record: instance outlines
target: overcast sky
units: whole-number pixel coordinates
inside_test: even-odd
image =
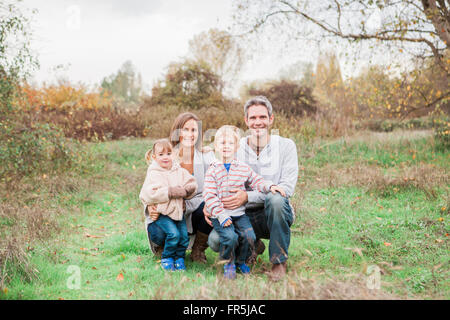
[[[141,74],[145,85],[145,90],[149,92],[154,83],[164,75],[169,62],[178,61],[188,53],[188,43],[195,35],[212,28],[226,29],[232,25],[231,0],[90,0],[23,0],[23,6],[37,9],[32,25],[34,36],[33,47],[38,56],[41,68],[35,74],[34,80],[39,84],[43,81],[54,82],[57,77],[63,77],[74,83],[81,82],[91,86],[99,84],[103,78],[116,72],[126,60],[131,60]],[[275,40],[257,43],[258,52],[246,66],[241,74],[241,81],[275,78],[279,70],[298,61],[316,63],[319,52],[323,48],[303,43],[298,46],[280,49],[280,43],[284,44],[293,43],[288,35],[277,31],[274,35]],[[345,59],[341,59],[341,66],[344,78],[355,71],[355,66],[345,64]],[[367,61],[358,61],[364,65]]]
[[[149,1],[139,0],[98,0],[94,1],[82,0],[25,0],[24,4],[28,7],[39,9],[34,18],[34,32],[35,36],[34,47],[38,55],[41,67],[34,77],[38,81],[53,81],[56,75],[62,75],[74,82],[81,81],[90,84],[99,83],[102,78],[117,71],[126,60],[131,60],[141,74],[144,81],[149,87],[164,74],[165,68],[170,62],[179,60],[188,53],[188,42],[194,35],[214,27],[226,29],[230,22],[230,12],[231,6],[229,0],[195,0],[191,1],[173,0],[153,0]],[[53,71],[57,65],[62,66],[57,72]]]

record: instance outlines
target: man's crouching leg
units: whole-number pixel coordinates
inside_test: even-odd
[[[267,221],[267,225],[270,234],[269,249],[269,256],[272,263],[272,269],[271,278],[276,281],[282,278],[286,273],[287,266],[286,264],[288,257],[288,250],[290,243],[290,234],[291,232],[290,227],[293,221],[293,214],[291,206],[289,204],[289,200],[278,193],[274,194],[270,193],[266,195],[264,208]]]

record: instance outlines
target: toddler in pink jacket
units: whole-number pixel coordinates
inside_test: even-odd
[[[172,160],[172,146],[166,138],[155,141],[153,148],[146,153],[146,157],[147,161],[153,160],[148,169],[146,178],[140,193],[140,199],[144,205],[144,211],[148,205],[157,205],[157,211],[160,215],[157,220],[152,222],[157,224],[164,232],[166,236],[164,248],[162,255],[161,264],[164,270],[174,271],[175,270],[185,270],[184,260],[189,241],[184,214],[183,205],[184,199],[189,199],[195,195],[197,188],[197,184],[195,179],[188,171]]]

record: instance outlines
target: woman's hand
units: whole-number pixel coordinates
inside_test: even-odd
[[[147,208],[150,218],[154,221],[158,220],[160,214],[161,213],[157,212],[157,206],[155,205],[148,205]]]
[[[277,192],[278,192],[284,197],[286,197],[286,194],[283,188],[279,186],[275,185],[274,185],[270,187],[270,191],[274,194]]]

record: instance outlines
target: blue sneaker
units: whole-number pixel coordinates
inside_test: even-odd
[[[162,259],[161,260],[161,265],[164,270],[169,271],[175,271],[174,262],[173,258],[164,258]]]
[[[236,264],[237,269],[243,274],[245,274],[245,275],[250,273],[250,268],[244,263],[240,264]]]
[[[175,270],[180,271],[185,271],[186,269],[184,262],[184,258],[177,258],[179,259],[175,260],[174,264]]]
[[[234,263],[229,263],[224,265],[224,278],[231,280],[236,279],[236,267]]]

